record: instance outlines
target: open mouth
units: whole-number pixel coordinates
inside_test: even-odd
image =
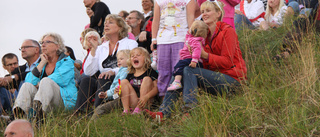
[[[139,62],[138,60],[134,60],[133,62],[136,66],[137,64],[138,66]]]

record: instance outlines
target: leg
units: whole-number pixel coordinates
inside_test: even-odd
[[[45,77],[40,81],[39,86],[38,92],[35,94],[34,101],[39,101],[42,105],[42,110],[45,112],[51,111],[52,110],[54,106],[63,106],[63,100],[60,94],[60,89],[59,85],[57,85],[54,81],[47,77]]]
[[[234,85],[239,85],[239,82],[233,78],[227,75],[209,70],[201,68],[197,68],[185,67],[183,77],[184,84],[183,93],[183,99],[185,103],[185,107],[190,108],[192,108],[195,103],[197,103],[196,94],[197,96],[198,90],[198,83],[200,83],[201,88],[205,91],[211,94],[215,95],[220,94],[223,92],[228,92],[230,86],[231,88],[233,84]]]
[[[103,98],[99,98],[98,94],[101,92],[103,92],[109,89],[113,81],[115,76],[111,76],[113,77],[110,77],[110,79],[98,79],[97,87],[97,91],[93,94],[95,94],[95,98],[94,105],[96,107],[100,105],[104,99]]]
[[[79,91],[77,97],[76,105],[75,106],[75,110],[86,111],[88,110],[91,97],[92,97],[93,92],[97,91],[96,90],[96,82],[97,80],[93,77],[87,76],[89,77],[85,77],[82,79],[81,80]]]
[[[28,112],[32,105],[32,102],[36,93],[37,93],[37,88],[33,85],[30,83],[26,83],[28,82],[24,83],[21,87],[19,92],[19,96],[16,98],[13,109],[15,110],[17,108],[21,109],[25,112],[28,113]]]
[[[163,101],[161,105],[160,106],[159,111],[163,113],[164,116],[169,117],[174,108],[174,102],[176,102],[180,96],[180,92],[182,91],[171,91],[173,92],[168,92],[166,93]],[[172,83],[174,79],[172,77],[171,82]]]
[[[0,114],[2,113],[2,110],[9,111],[12,109],[11,104],[10,94],[11,94],[6,88],[2,87],[0,87],[0,99],[1,103]]]
[[[122,103],[124,110],[124,112],[129,112],[130,107],[136,107],[138,102],[138,98],[134,89],[130,83],[127,79],[125,79],[121,81],[121,89],[122,87],[121,95],[120,95]]]
[[[234,22],[236,30],[240,30],[245,28],[254,29],[254,27],[251,22],[246,16],[239,14],[235,14]]]
[[[141,82],[140,94],[140,98],[144,97],[145,96],[151,91],[154,86],[152,79],[149,77],[144,77],[142,83]],[[149,100],[148,100],[146,105],[149,106],[151,101],[153,98],[154,97],[149,96]],[[141,109],[143,109],[139,107],[140,106],[136,106],[138,107]]]

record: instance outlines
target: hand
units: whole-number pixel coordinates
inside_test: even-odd
[[[142,31],[139,36],[139,42],[142,42],[148,40],[146,38],[147,32],[146,31]]]
[[[138,106],[141,108],[144,108],[147,103],[149,99],[148,95],[146,95],[142,97],[141,96],[138,102]]]
[[[40,63],[46,64],[48,61],[48,56],[47,55],[43,53],[43,54],[40,55],[41,61]]]
[[[197,64],[196,62],[191,62],[189,65],[190,67],[195,68]]]
[[[156,40],[152,41],[152,42],[150,46],[151,51],[155,50],[154,49],[154,46],[152,46],[157,44],[157,40]]]
[[[114,93],[115,94],[119,94],[119,86],[115,88]]]
[[[90,49],[92,50],[97,48],[99,44],[98,39],[97,37],[93,35],[89,35],[87,38],[88,40],[86,41],[90,42],[88,44]]]
[[[100,92],[98,95],[99,98],[107,98],[108,96],[107,97],[107,92]]]
[[[110,79],[110,77],[115,75],[116,74],[112,71],[108,71],[106,72],[102,72],[99,76],[98,78],[100,79],[104,79],[102,78],[106,79]]]
[[[203,50],[205,49],[201,48],[201,58],[206,59],[208,59],[209,54],[205,51]]]
[[[88,8],[87,7],[86,12],[89,18],[94,15],[94,12],[90,9],[92,8]]]

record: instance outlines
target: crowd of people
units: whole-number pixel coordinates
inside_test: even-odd
[[[91,115],[94,120],[101,114],[108,113],[114,109],[123,109],[123,115],[145,113],[146,115],[160,120],[165,117],[169,117],[174,108],[173,105],[181,95],[183,100],[182,110],[186,116],[192,115],[191,109],[197,106],[197,95],[202,91],[214,95],[220,95],[235,92],[235,88],[240,86],[247,78],[247,71],[246,64],[242,56],[236,31],[244,29],[258,29],[265,30],[280,27],[287,16],[298,16],[315,21],[320,19],[317,0],[302,0],[298,1],[268,0],[266,5],[260,0],[173,0],[142,0],[142,12],[135,10],[128,12],[123,10],[117,14],[112,14],[106,4],[97,0],[83,0],[90,22],[81,33],[80,42],[83,49],[87,51],[87,55],[83,61],[76,60],[72,48],[65,46],[63,38],[58,33],[47,33],[42,36],[39,42],[31,39],[26,39],[22,44],[20,49],[22,57],[28,63],[18,66],[18,56],[11,53],[4,55],[2,59],[3,67],[10,73],[0,80],[0,95],[2,116],[12,112],[11,118],[19,118],[24,117],[41,121],[47,113],[58,107],[73,110],[74,114],[81,115],[86,114]],[[155,112],[151,111],[151,107]]]

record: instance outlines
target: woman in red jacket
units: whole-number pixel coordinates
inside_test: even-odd
[[[197,102],[196,96],[198,92],[199,87],[203,89],[204,91],[214,95],[220,94],[231,91],[234,86],[240,86],[240,81],[245,80],[246,78],[247,71],[245,63],[242,57],[242,54],[240,49],[237,35],[234,29],[229,25],[221,21],[224,15],[223,6],[224,4],[218,1],[211,2],[206,0],[201,6],[202,20],[208,25],[209,31],[206,41],[205,48],[202,50],[201,55],[203,62],[204,68],[197,68],[185,67],[183,74],[183,99],[185,103],[183,107],[186,111],[193,107]],[[157,118],[155,117],[162,118],[165,114],[165,116],[169,116],[173,108],[173,103],[178,99],[179,95],[179,91],[174,92],[168,92],[165,96],[164,101],[160,107],[160,112],[151,112],[146,110],[152,118]]]

